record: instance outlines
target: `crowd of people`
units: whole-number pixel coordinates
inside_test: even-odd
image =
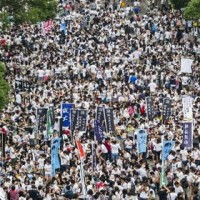
[[[58,16],[53,20],[54,26],[43,35],[40,24],[35,25],[23,24],[0,34],[6,41],[6,45],[0,47],[0,60],[6,64],[6,79],[10,84],[9,103],[1,113],[0,121],[1,131],[6,135],[5,156],[1,155],[1,177],[0,200],[57,200],[61,199],[114,200],[196,200],[200,199],[200,85],[200,47],[198,22],[184,20],[183,16],[181,11],[173,10],[170,5],[156,7],[150,4],[145,13],[141,13],[140,5],[146,3],[135,0],[122,5],[120,1],[88,1],[84,0],[76,1],[60,0],[58,8]],[[46,137],[46,130],[36,133],[36,109],[42,107],[47,108],[53,104],[57,118],[61,115],[60,106],[62,102],[74,103],[75,108],[88,109],[87,131],[79,138],[86,154],[83,165],[85,177],[86,197],[82,197],[83,187],[80,175],[80,161],[77,147],[72,141],[72,136],[66,135],[64,129],[61,133],[57,119],[54,125],[52,137],[62,136],[62,147],[59,152],[61,168],[57,170],[55,176],[51,177],[51,142]],[[106,137],[101,143],[94,140],[94,121],[96,106],[113,107],[114,113],[115,133],[105,133]],[[183,121],[182,102],[182,95],[190,95],[193,99],[193,148],[184,148],[182,144],[182,133],[181,122]],[[175,144],[167,159],[166,177],[168,184],[160,186],[162,143],[163,136],[167,140],[174,140]],[[147,153],[138,155],[136,132],[138,128],[148,130]],[[165,97],[172,99],[172,113],[170,119],[163,123],[162,118],[162,102]],[[193,59],[192,74],[180,73],[181,56]],[[153,97],[155,114],[153,120],[148,120],[145,98],[149,96]],[[94,168],[92,144],[96,153],[96,163]],[[20,81],[29,86],[19,88],[16,83]],[[66,23],[66,30],[60,30],[61,23]]]

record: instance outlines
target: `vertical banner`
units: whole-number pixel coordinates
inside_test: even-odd
[[[96,110],[96,114],[95,119],[98,120],[101,125],[103,125],[104,117],[104,107],[97,107]]]
[[[189,96],[183,96],[182,101],[183,106],[183,110],[184,120],[192,120],[193,118],[193,113],[192,108],[193,110],[193,103],[192,105],[193,101],[192,103],[193,99]]]
[[[77,125],[78,115],[78,110],[74,109],[72,109],[71,112],[71,122],[70,129],[72,133],[73,133]]]
[[[182,123],[183,137],[183,143],[182,143],[184,147],[188,147],[192,148],[193,146],[193,123],[191,122],[184,122]]]
[[[60,167],[59,153],[61,138],[55,138],[52,140],[51,149],[51,162],[52,172],[52,176],[55,176],[56,169],[59,169]]]
[[[51,118],[51,111],[49,108],[47,111],[47,135],[49,135],[53,133],[53,126]]]
[[[145,153],[147,150],[147,135],[148,135],[146,131],[147,130],[142,129],[138,129],[137,132],[137,139],[138,153]]]
[[[167,158],[175,143],[174,141],[163,141],[162,152],[162,161],[166,161]]]
[[[160,187],[164,186],[162,185],[167,185],[168,183],[166,175],[166,169],[165,162],[167,159],[167,158],[175,143],[175,141],[163,141],[162,144],[162,166],[161,170],[160,183]]]
[[[77,127],[79,131],[86,131],[87,128],[88,110],[85,110],[81,109],[83,110],[78,110],[78,116],[77,123]]]
[[[53,22],[54,21],[50,19],[50,20],[43,22],[42,21],[41,27],[42,25],[41,29],[42,27],[41,33],[42,31],[42,35],[46,35],[53,27],[54,26]]]
[[[192,59],[182,58],[181,59],[181,73],[192,73],[192,66],[193,60]]]
[[[154,116],[154,114],[153,101],[152,97],[146,97],[146,101],[147,111],[147,116],[149,120],[153,120]]]
[[[92,142],[92,164],[93,172],[96,171],[96,153],[95,142]]]
[[[70,103],[64,103],[62,104],[61,105],[61,109],[62,123],[62,127],[67,128],[71,127],[70,126],[71,116],[70,117],[71,113],[71,110],[74,106],[74,104]]]
[[[53,126],[55,123],[55,110],[53,105],[49,107],[50,112],[50,116],[52,124]]]
[[[168,120],[170,118],[171,114],[171,103],[172,103],[171,99],[167,98],[164,98],[163,101],[163,108],[162,117],[163,121]]]
[[[1,130],[0,132],[0,148],[1,156],[0,154],[1,158],[3,158],[1,157],[5,158],[5,146],[6,134],[4,134]]]
[[[94,133],[97,141],[100,142],[105,138],[104,135],[102,127],[99,121],[100,120],[95,120],[94,123]]]
[[[44,131],[46,129],[47,115],[47,110],[49,109],[45,108],[37,108],[36,112],[37,126],[37,130],[40,132]]]
[[[105,117],[106,131],[107,132],[113,132],[111,133],[115,132],[114,119],[113,112],[113,108],[105,108],[104,111]]]
[[[82,144],[81,144],[79,139],[77,138],[75,139],[78,150],[79,154],[81,160],[85,158],[86,157],[85,152],[82,146]]]

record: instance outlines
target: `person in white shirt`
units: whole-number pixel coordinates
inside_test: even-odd
[[[119,151],[121,150],[120,144],[115,141],[117,140],[114,140],[111,144],[111,150],[112,156],[112,160],[116,160],[117,159],[119,155]]]
[[[174,184],[175,192],[177,194],[185,192],[184,191],[182,187],[179,182],[176,181]]]
[[[153,93],[155,93],[157,88],[157,84],[155,83],[155,79],[153,82],[149,83],[148,87],[150,88],[150,92]]]
[[[171,189],[170,187],[169,199],[171,200],[175,200],[176,199],[178,195],[175,191],[175,188],[173,186]]]

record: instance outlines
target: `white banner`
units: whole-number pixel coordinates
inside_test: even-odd
[[[181,58],[181,73],[192,73],[192,67],[191,69],[193,61],[192,59]]]
[[[193,107],[192,103],[193,99],[189,96],[183,96],[182,101],[183,106],[183,110],[184,120],[188,120],[188,119],[192,120],[193,118],[193,110],[192,112]]]

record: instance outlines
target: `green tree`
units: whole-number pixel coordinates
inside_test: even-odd
[[[187,5],[190,0],[170,0],[174,8],[174,9],[178,10],[185,7],[186,5],[187,7]]]
[[[0,10],[2,10],[6,11],[9,15],[13,17],[13,20],[15,24],[21,24],[25,22],[30,23],[35,23],[40,21],[44,21],[50,19],[50,18],[54,18],[56,14],[57,2],[56,0],[0,0]]]
[[[8,98],[9,90],[10,88],[8,83],[5,79],[6,68],[4,63],[0,62],[0,109],[1,111],[4,107],[5,109],[5,107],[9,101],[9,96]]]
[[[195,20],[196,20],[200,19],[200,0],[191,0],[188,4],[186,8],[184,10],[184,15],[185,19],[190,20],[190,19]]]

